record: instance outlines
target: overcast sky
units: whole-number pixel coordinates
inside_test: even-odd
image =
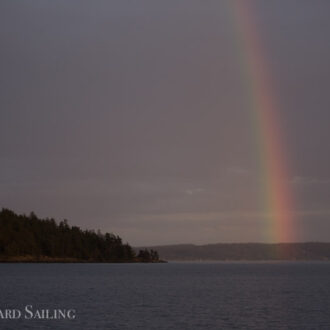
[[[152,0],[130,1],[37,0],[23,1],[1,0],[0,5],[0,206],[27,213],[33,210],[41,217],[67,218],[72,225],[114,232],[133,245],[265,241],[265,223],[268,215],[260,203],[259,194],[262,184],[256,135],[240,59],[245,50],[238,45],[237,27],[233,17],[229,1],[211,0],[156,1]],[[329,241],[330,223],[330,1],[279,0],[275,1],[255,1],[253,14],[262,42],[279,108],[280,125],[291,171],[287,184],[294,194],[297,223],[297,240]]]

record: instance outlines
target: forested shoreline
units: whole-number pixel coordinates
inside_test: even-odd
[[[39,219],[33,211],[28,215],[23,214],[21,215],[17,214],[11,210],[4,208],[0,212],[0,262],[119,262],[161,262],[158,255],[157,251],[144,249],[136,253],[128,243],[124,243],[120,237],[111,233],[102,234],[100,231],[96,232],[93,230],[83,230],[76,226],[70,226],[66,219],[57,223],[54,218]]]

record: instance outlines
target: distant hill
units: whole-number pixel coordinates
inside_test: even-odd
[[[76,226],[69,226],[66,220],[61,221],[58,225],[54,219],[39,219],[32,211],[29,216],[25,215],[19,215],[8,209],[2,209],[0,212],[0,262],[160,262],[157,251],[144,249],[136,253],[130,245],[126,243],[124,244],[119,236],[109,233],[104,234],[90,230],[83,230]]]
[[[152,248],[157,250],[162,257],[169,261],[231,261],[248,260],[252,261],[271,260],[330,260],[330,243],[306,242],[308,243],[285,243],[275,244],[253,243],[237,243],[229,244],[221,243],[217,244],[199,245],[186,244],[162,246],[153,246]]]

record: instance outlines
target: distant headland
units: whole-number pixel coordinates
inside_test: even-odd
[[[279,243],[275,244],[259,243],[225,243],[201,245],[184,244],[161,246],[153,246],[152,249],[156,249],[166,260],[171,261],[282,261],[286,260],[289,261],[330,261],[330,243],[316,242],[306,242],[304,243]]]
[[[75,263],[73,262],[98,263],[129,263],[144,262],[153,263],[166,262],[159,258],[158,252],[153,249],[142,249],[135,252],[133,248],[127,243],[123,243],[120,237],[111,233],[102,234],[100,231],[96,232],[92,230],[83,230],[76,226],[69,226],[67,219],[58,223],[53,219],[40,219],[32,212],[28,215],[19,215],[8,209],[3,208],[0,212],[0,262],[45,262],[49,263],[60,262]]]

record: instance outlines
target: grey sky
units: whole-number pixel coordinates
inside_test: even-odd
[[[11,208],[18,212],[35,211],[38,215],[69,219],[70,223],[83,227],[115,232],[134,245],[150,244],[265,241],[264,229],[267,218],[258,196],[262,184],[255,135],[244,77],[240,65],[240,57],[245,50],[237,46],[237,36],[229,1],[145,1],[47,1],[43,0],[23,1],[2,0],[0,4],[0,85],[0,206]],[[255,1],[254,17],[259,28],[280,107],[281,131],[289,154],[292,173],[288,183],[295,195],[298,239],[329,241],[330,225],[330,92],[330,1],[281,0],[277,1]]]

